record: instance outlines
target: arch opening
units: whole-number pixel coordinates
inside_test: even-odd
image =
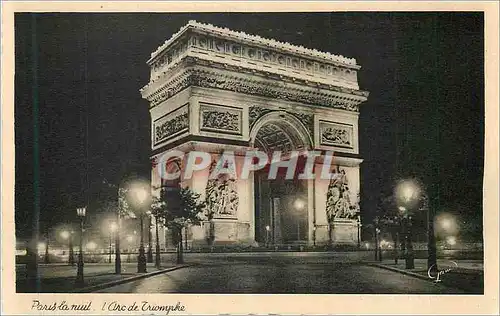
[[[295,173],[292,179],[286,177],[287,168],[279,168],[275,178],[270,171],[272,165],[268,164],[264,169],[254,173],[255,236],[255,240],[260,244],[267,246],[289,244],[304,244],[308,242],[308,201],[307,197],[308,181],[297,178],[305,166],[305,158],[299,156]],[[309,150],[312,146],[311,138],[307,130],[300,121],[290,114],[278,112],[262,117],[255,125],[251,134],[251,146],[265,152],[270,156],[276,151],[280,151],[282,159],[286,159],[287,155],[294,151],[299,151]]]

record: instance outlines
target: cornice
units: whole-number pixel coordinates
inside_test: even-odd
[[[150,64],[164,51],[170,46],[188,30],[192,29],[210,33],[215,35],[262,46],[276,49],[284,52],[301,55],[305,57],[311,57],[318,58],[325,61],[337,63],[350,67],[358,69],[360,68],[357,64],[355,59],[320,51],[316,49],[311,49],[291,44],[286,42],[282,42],[271,39],[264,38],[260,36],[247,34],[243,32],[234,31],[227,28],[218,27],[211,24],[206,24],[191,20],[184,26],[179,29],[179,31],[174,34],[154,51],[147,63]]]
[[[255,72],[245,73],[241,69],[220,65],[202,66],[191,61],[184,65],[178,65],[185,69],[178,72],[172,79],[160,85],[159,82],[141,89],[142,96],[149,101],[151,108],[168,99],[177,93],[190,86],[204,87],[255,95],[319,106],[342,109],[355,112],[359,111],[359,104],[367,100],[368,92],[338,87],[314,84],[291,79],[287,80],[283,77],[274,79],[268,75]]]
[[[324,94],[325,90],[340,93],[337,97],[341,99],[360,103],[365,102],[370,92],[342,87],[332,84],[326,84],[284,75],[275,74],[271,72],[238,66],[208,61],[194,57],[185,57],[171,68],[167,71],[163,72],[162,76],[150,82],[140,90],[142,97],[149,100],[152,97],[175,85],[176,82],[182,80],[194,70],[193,66],[207,66],[201,68],[203,72],[218,71],[223,73],[217,73],[224,77],[229,76],[233,73],[238,75],[244,74],[245,78],[240,78],[244,80],[262,82],[263,79],[268,81],[268,84],[277,85],[295,84],[301,87],[309,87],[315,90],[322,90]],[[196,67],[198,72],[201,67]],[[168,77],[171,80],[165,81]]]

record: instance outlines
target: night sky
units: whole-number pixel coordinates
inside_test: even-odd
[[[278,14],[37,14],[15,14],[15,46],[16,68],[15,82],[16,208],[16,234],[22,238],[30,234],[34,206],[33,103],[39,100],[40,226],[42,231],[58,223],[76,221],[76,207],[81,206],[87,196],[90,201],[89,212],[95,212],[104,201],[114,198],[114,193],[102,185],[103,179],[116,184],[122,179],[134,175],[150,177],[150,121],[147,101],[141,98],[139,91],[149,80],[149,71],[146,61],[152,52],[190,19],[307,47],[355,58],[362,68],[358,76],[361,89],[371,92],[368,101],[360,106],[360,154],[365,159],[361,167],[361,187],[363,221],[371,221],[381,195],[390,192],[395,179],[415,175],[424,180],[439,210],[455,213],[476,232],[476,237],[481,237],[484,118],[483,13],[358,13]],[[89,117],[88,169],[85,157],[85,114]]]

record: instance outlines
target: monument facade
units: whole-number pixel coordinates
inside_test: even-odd
[[[359,242],[360,215],[359,202],[359,167],[362,161],[359,155],[358,136],[359,105],[366,100],[369,94],[358,87],[357,73],[360,67],[354,59],[322,52],[206,24],[190,21],[155,51],[147,62],[151,70],[150,81],[141,90],[142,95],[150,104],[153,167],[152,174],[152,187],[156,190],[165,185],[166,180],[161,176],[165,161],[162,157],[173,151],[188,153],[194,151],[209,153],[212,161],[206,169],[193,171],[192,177],[179,179],[179,185],[188,187],[200,194],[207,204],[207,219],[203,224],[190,227],[185,233],[191,245],[222,244],[243,245],[302,244],[314,245],[335,244],[355,244]],[[240,170],[245,161],[245,154],[252,150],[258,150],[271,156],[280,151],[283,161],[274,166],[272,162],[253,172],[245,179],[228,175],[210,177],[217,162],[225,152],[234,153],[234,165],[229,167]],[[292,159],[297,159],[295,175],[307,169],[320,170],[325,166],[334,176],[329,179],[292,177],[285,177],[282,166]],[[180,170],[186,168],[187,158],[176,162]],[[308,165],[307,158],[313,151],[316,155],[313,165]],[[279,171],[273,178],[268,175],[275,169]],[[293,152],[301,152],[299,156],[294,158]]]

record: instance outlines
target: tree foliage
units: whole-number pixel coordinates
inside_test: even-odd
[[[169,190],[162,191],[159,197],[153,198],[151,208],[151,212],[155,217],[164,221],[164,225],[171,230],[174,243],[178,244],[178,263],[182,263],[182,229],[187,227],[190,225],[197,225],[201,223],[205,207],[205,203],[200,200],[200,195],[187,188],[169,188]]]
[[[163,192],[163,196],[160,201],[161,216],[165,221],[167,227],[174,229],[181,229],[190,225],[197,225],[201,222],[205,206],[204,202],[200,200],[200,195],[188,188],[178,188]]]

